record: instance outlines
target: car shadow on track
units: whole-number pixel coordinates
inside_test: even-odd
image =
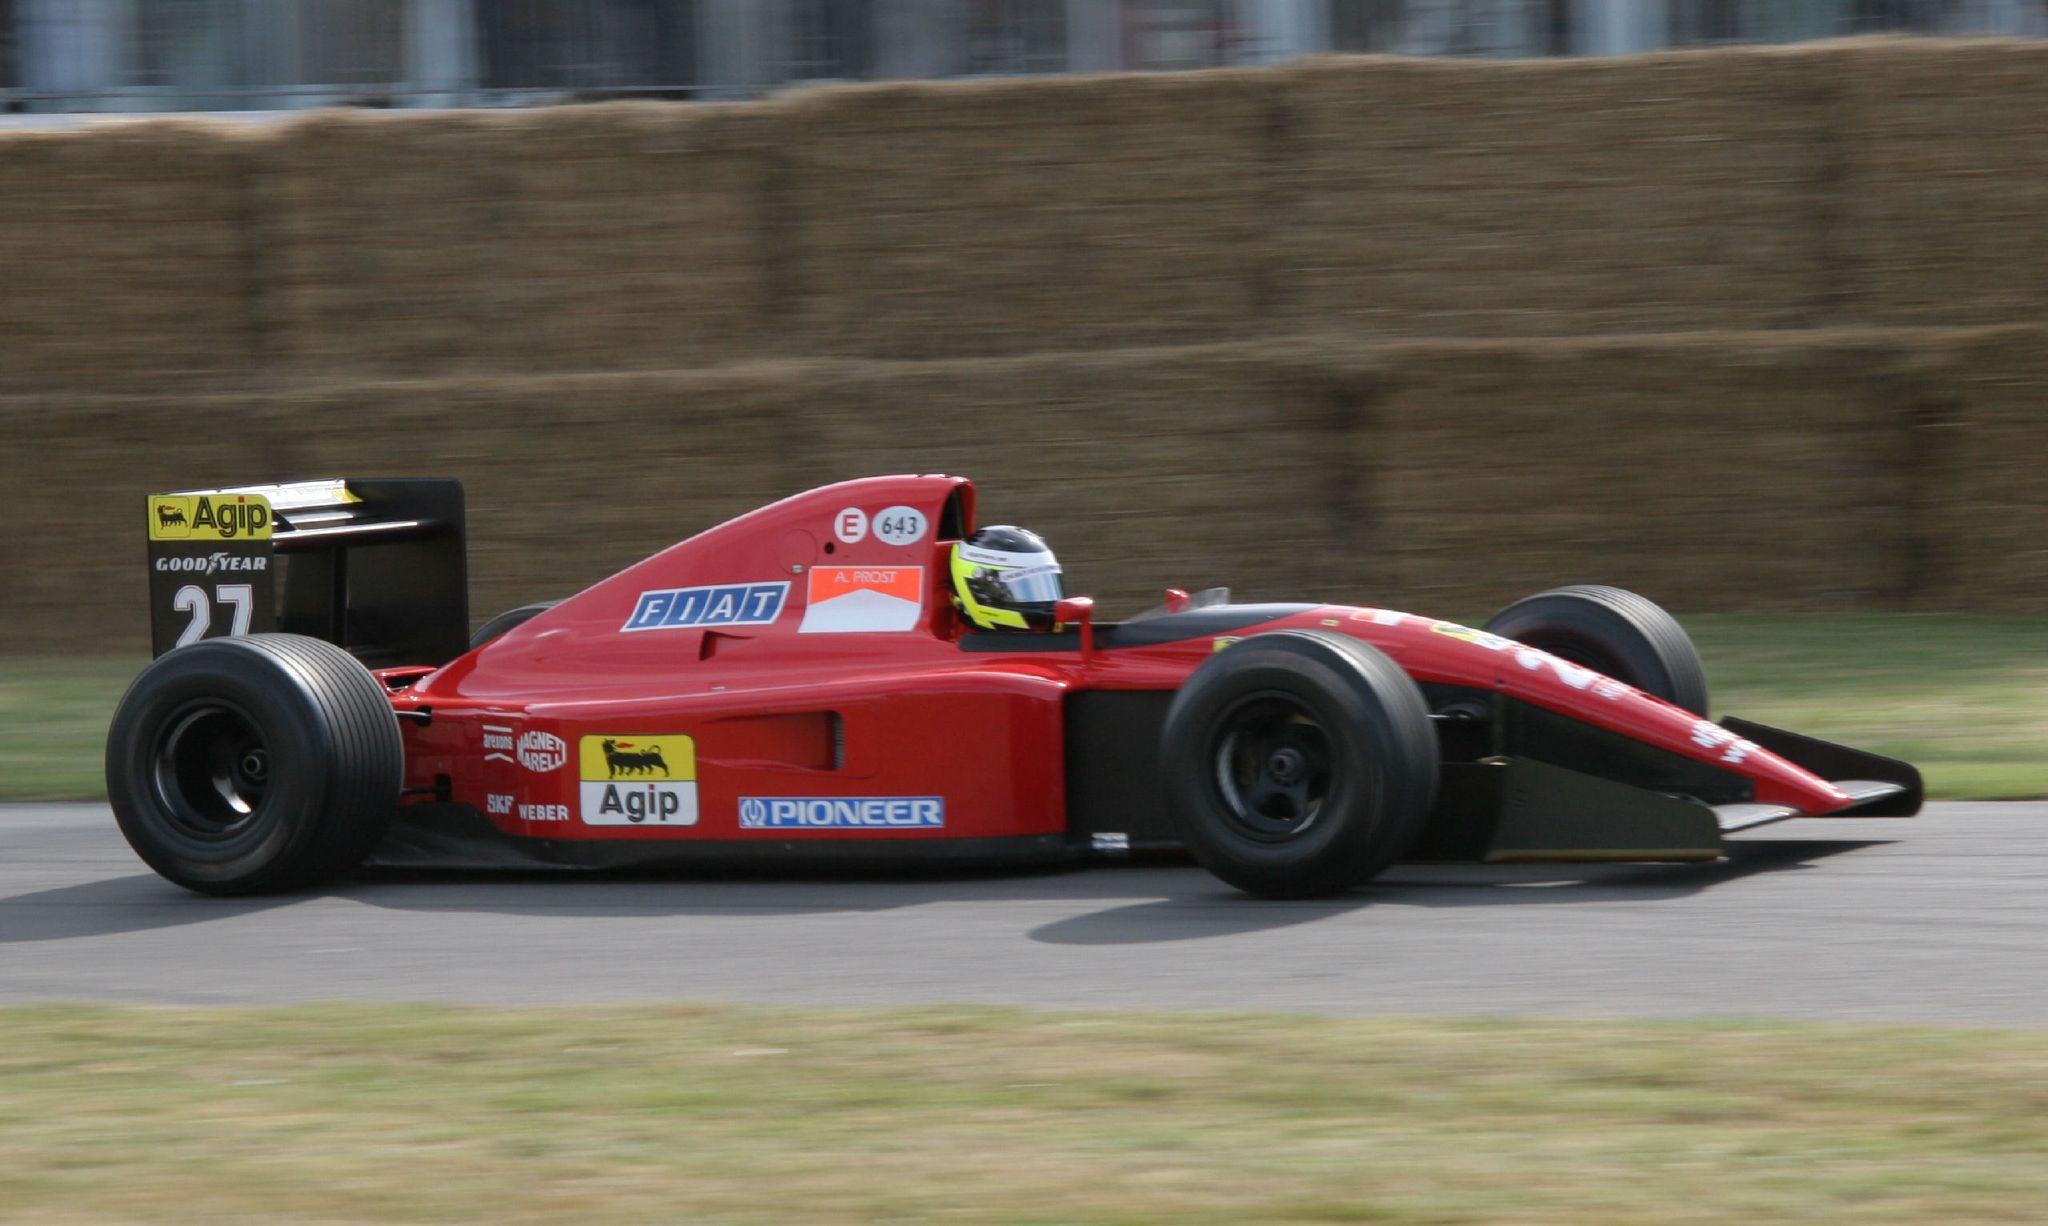
[[[185,890],[151,873],[140,873],[0,898],[0,945],[137,932],[236,918],[270,911],[304,901],[309,895],[283,895],[254,898],[208,898]]]
[[[1707,864],[1511,865],[1405,863],[1351,893],[1331,898],[1283,902],[1251,898],[1210,882],[1214,888],[1063,919],[1034,930],[1030,938],[1055,945],[1118,945],[1208,938],[1276,929],[1379,906],[1455,908],[1661,901],[1687,897],[1726,883],[1762,873],[1810,868],[1821,858],[1883,844],[1885,840],[1784,840],[1734,845],[1725,859]]]
[[[1624,900],[1637,903],[1680,898],[1758,873],[1806,868],[1825,857],[1876,845],[1875,840],[1757,842],[1735,846],[1726,860],[1700,865],[1526,865],[1408,864],[1343,897],[1296,901],[1259,900],[1236,892],[1186,861],[1025,871],[926,870],[885,872],[672,870],[658,872],[464,871],[371,869],[323,889],[257,898],[211,898],[192,894],[147,872],[0,898],[0,945],[100,936],[230,920],[327,900],[341,900],[382,910],[600,919],[658,916],[785,917],[887,910],[971,901],[1103,904],[1107,906],[1034,928],[1029,938],[1050,944],[1103,945],[1202,939],[1288,927],[1374,907],[1535,906]]]

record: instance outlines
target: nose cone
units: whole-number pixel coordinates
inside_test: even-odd
[[[1385,650],[1418,680],[1488,689],[1751,779],[1757,802],[1790,806],[1808,815],[1832,812],[1855,803],[1852,795],[1712,721],[1643,692],[1626,683],[1516,641],[1453,623],[1383,610],[1352,610],[1345,628]]]

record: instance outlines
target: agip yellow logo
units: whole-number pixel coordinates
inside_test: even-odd
[[[268,500],[259,494],[208,495],[201,494],[161,494],[148,498],[148,534],[151,541],[219,541],[271,539],[274,516]]]
[[[694,740],[685,734],[656,735],[584,735],[579,740],[579,795],[581,820],[588,825],[696,825],[698,818]]]

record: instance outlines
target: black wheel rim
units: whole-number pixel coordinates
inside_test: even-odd
[[[199,841],[220,842],[236,838],[255,824],[259,818],[270,775],[270,749],[253,722],[238,708],[222,702],[188,704],[163,724],[151,755],[151,780],[163,813],[179,834]]]
[[[1298,837],[1317,823],[1337,778],[1331,737],[1312,711],[1294,698],[1273,692],[1250,696],[1230,708],[1218,722],[1211,757],[1224,814],[1237,832],[1261,842],[1280,842]]]

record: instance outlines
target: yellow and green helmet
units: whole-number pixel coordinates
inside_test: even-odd
[[[964,617],[974,626],[981,629],[1050,630],[1054,624],[1054,605],[1063,595],[1060,564],[1044,541],[1032,532],[1010,525],[994,525],[982,528],[952,548],[951,575],[955,601]]]

